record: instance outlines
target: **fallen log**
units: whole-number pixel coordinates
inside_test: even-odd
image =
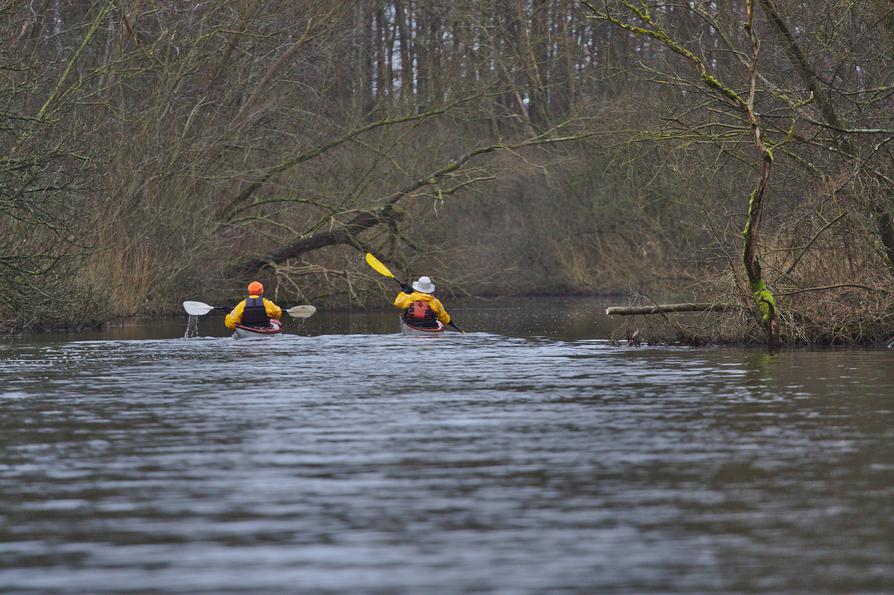
[[[733,304],[689,303],[680,303],[678,304],[662,304],[650,306],[630,306],[610,307],[606,309],[606,315],[644,315],[666,313],[691,312],[719,312],[739,309],[741,306]]]

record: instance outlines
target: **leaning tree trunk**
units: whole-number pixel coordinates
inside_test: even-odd
[[[756,187],[750,197],[748,215],[743,231],[744,243],[743,260],[753,298],[759,307],[762,319],[766,327],[769,346],[774,346],[779,344],[779,320],[778,309],[773,294],[769,290],[762,276],[761,265],[757,254],[758,240],[758,230],[761,218],[763,203],[773,161],[773,155],[762,139],[761,129],[754,110],[754,101],[756,85],[759,44],[753,29],[753,5],[751,0],[747,0],[745,28],[748,34],[751,48],[749,91],[745,107],[751,126],[755,147],[761,158],[761,174]]]

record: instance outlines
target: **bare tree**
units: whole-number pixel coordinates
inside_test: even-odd
[[[734,119],[745,119],[749,125],[761,163],[759,180],[749,199],[748,213],[742,234],[744,239],[743,260],[752,296],[758,307],[767,330],[768,341],[772,346],[779,343],[779,314],[775,299],[763,278],[758,250],[758,235],[773,158],[772,153],[762,138],[762,127],[754,108],[758,71],[759,43],[754,30],[754,15],[751,0],[745,0],[746,15],[743,27],[747,34],[750,47],[748,70],[747,94],[745,98],[731,86],[718,78],[706,60],[689,49],[671,35],[662,25],[645,2],[638,6],[630,2],[621,2],[620,10],[626,17],[618,15],[607,7],[600,9],[588,3],[590,9],[596,17],[607,21],[642,38],[656,41],[689,63],[694,70],[702,87],[712,101],[718,103],[718,109],[732,110]],[[636,19],[636,24],[626,18]]]

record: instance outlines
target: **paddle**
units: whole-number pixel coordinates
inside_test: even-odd
[[[192,301],[183,301],[183,307],[187,314],[194,316],[203,316],[216,309],[226,310],[229,308],[217,306],[211,306],[202,302]],[[294,318],[307,318],[314,314],[316,310],[315,306],[307,305],[299,305],[283,310]]]
[[[382,275],[394,279],[400,286],[403,291],[404,283],[397,278],[386,266],[373,255],[367,252],[365,255],[366,262],[375,270]],[[458,326],[452,322],[447,323],[460,333],[465,333]]]

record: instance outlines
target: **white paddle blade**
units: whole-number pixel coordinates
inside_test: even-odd
[[[214,307],[204,303],[193,301],[183,301],[183,309],[190,315],[195,316],[201,316],[206,314],[213,310]]]
[[[300,306],[295,306],[286,310],[289,315],[296,318],[306,318],[312,316],[316,311],[316,307],[309,305],[298,305]]]

